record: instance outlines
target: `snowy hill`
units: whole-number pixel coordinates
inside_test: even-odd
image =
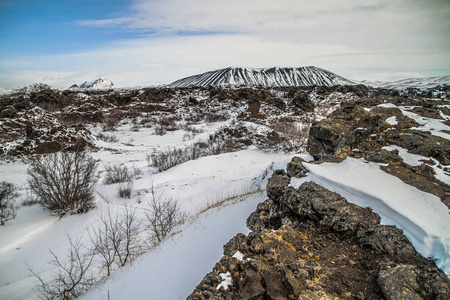
[[[376,82],[363,81],[362,84],[373,87],[390,89],[401,90],[412,88],[424,90],[425,89],[431,89],[441,85],[450,85],[450,76],[438,76],[436,77],[409,78],[390,82],[374,81]]]
[[[170,84],[171,87],[206,86],[239,86],[243,85],[256,86],[276,87],[287,86],[303,86],[322,85],[326,86],[341,85],[354,85],[355,83],[326,70],[311,66],[296,68],[279,68],[277,67],[265,69],[241,68],[233,68],[231,67],[188,77],[178,80]]]
[[[69,87],[69,90],[103,90],[112,89],[116,87],[112,81],[104,77],[100,78],[90,82],[86,81],[80,85],[76,84],[73,85]]]

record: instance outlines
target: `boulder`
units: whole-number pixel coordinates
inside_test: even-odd
[[[298,157],[293,157],[290,163],[289,162],[286,168],[288,177],[294,177],[299,178],[308,176],[305,174],[309,171],[301,164],[305,161],[302,158]]]

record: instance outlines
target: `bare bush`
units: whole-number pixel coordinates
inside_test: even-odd
[[[131,198],[131,196],[133,188],[133,183],[130,181],[126,183],[121,183],[118,188],[118,193],[119,197],[129,199]]]
[[[172,199],[163,197],[162,194],[157,194],[155,189],[152,184],[150,191],[150,202],[149,200],[150,210],[146,213],[146,217],[149,222],[148,226],[152,232],[157,242],[161,242],[172,231],[175,226],[184,220],[184,214],[181,209],[178,203]]]
[[[149,164],[149,165],[157,168],[161,172],[188,161],[197,159],[202,157],[235,151],[239,149],[239,145],[232,140],[225,140],[217,139],[215,140],[209,140],[206,142],[197,142],[190,146],[183,148],[176,148],[159,151],[146,156]]]
[[[62,216],[67,213],[83,213],[94,207],[94,186],[96,181],[95,174],[97,164],[87,151],[81,152],[70,152],[56,153],[31,159],[28,171],[28,183],[31,190],[38,198],[40,205],[58,215]]]
[[[175,166],[190,160],[196,156],[194,152],[196,152],[188,148],[180,149],[182,148],[173,148],[175,149],[170,149],[157,152],[147,156],[147,161],[148,159],[150,165],[155,167],[161,172],[169,169]]]
[[[117,165],[111,166],[109,165],[105,167],[106,173],[104,180],[105,184],[111,184],[124,182],[128,182],[132,180],[133,180],[134,176],[133,172],[127,167],[124,165],[121,166]]]
[[[100,133],[96,137],[105,142],[111,143],[116,142],[120,141],[119,140],[115,135],[111,134],[111,135]]]
[[[0,183],[0,225],[4,226],[6,221],[16,218],[16,208],[14,200],[18,195],[16,191],[17,190],[16,186],[12,183],[4,181]]]
[[[109,276],[114,266],[121,267],[138,255],[140,247],[138,240],[138,234],[140,223],[137,218],[134,210],[132,210],[127,206],[125,206],[125,214],[121,216],[117,215],[113,217],[109,208],[106,215],[102,215],[100,226],[91,230],[89,234],[92,242],[94,255],[98,255],[101,257],[103,266],[106,270],[108,276]]]
[[[62,262],[50,249],[51,254],[53,257],[50,264],[56,267],[57,270],[53,273],[50,280],[46,281],[29,267],[28,268],[32,274],[36,277],[38,281],[36,287],[40,299],[63,299],[67,300],[77,298],[85,292],[95,283],[92,275],[89,271],[89,269],[93,260],[93,256],[89,254],[82,254],[81,251],[82,244],[80,239],[74,242],[68,235],[70,247],[66,262]]]
[[[277,122],[270,125],[269,127],[276,131],[280,135],[281,139],[280,143],[283,149],[287,151],[298,150],[306,146],[307,141],[309,134],[310,123],[308,122],[303,123],[299,124],[296,120],[288,118],[280,118]]]

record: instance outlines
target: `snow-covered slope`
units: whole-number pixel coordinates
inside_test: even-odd
[[[104,77],[89,82],[87,81],[81,84],[82,85],[75,84],[69,87],[70,90],[102,90],[111,89],[116,87],[112,81]]]
[[[436,77],[410,78],[389,82],[376,81],[374,82],[365,81],[361,83],[363,84],[374,87],[391,89],[400,90],[404,90],[409,88],[424,89],[428,89],[435,88],[441,85],[450,85],[450,76],[438,76]]]
[[[277,67],[265,69],[241,68],[227,68],[209,72],[184,78],[176,81],[170,84],[171,87],[206,86],[238,86],[242,85],[275,87],[284,86],[302,86],[323,85],[327,86],[340,85],[353,85],[355,83],[326,70],[311,66],[296,68],[279,68]]]

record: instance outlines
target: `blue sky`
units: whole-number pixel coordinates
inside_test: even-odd
[[[106,18],[117,17],[126,13],[129,6],[129,1],[100,0],[95,1],[83,0],[79,1],[63,0],[52,1],[48,0],[11,0],[0,2],[0,39],[6,42],[0,44],[0,54],[5,56],[53,54],[68,52],[75,52],[88,49],[92,49],[104,43],[115,39],[126,38],[130,37],[130,32],[124,32],[120,30],[97,30],[77,24],[78,19]]]
[[[146,85],[168,83],[182,77],[228,66],[259,67],[315,65],[352,79],[389,80],[409,77],[450,75],[450,1],[446,0],[365,0],[318,0],[314,1],[300,0],[223,0],[137,0],[129,1],[107,0],[56,1],[42,0],[0,0],[0,87],[11,88],[42,82],[59,88],[105,76],[120,86]]]

